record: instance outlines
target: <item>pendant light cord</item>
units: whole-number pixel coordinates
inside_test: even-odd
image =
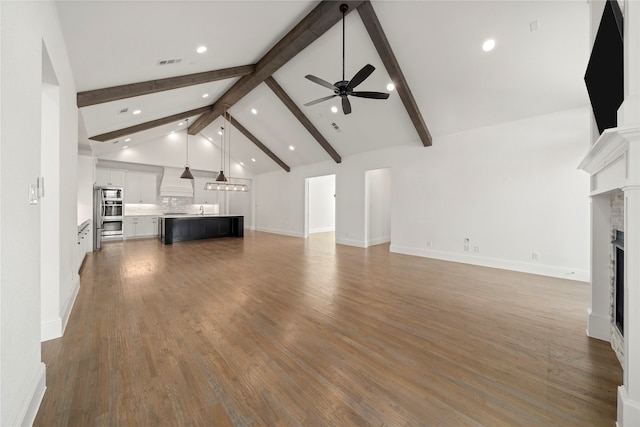
[[[230,178],[230,169],[231,149],[231,129],[229,129],[228,144],[227,152],[228,156],[228,165],[227,174],[228,172],[227,182],[229,182]]]
[[[184,166],[188,167],[189,166],[188,155],[189,150],[188,141],[188,131],[189,127],[188,122],[189,119],[186,119],[186,165]]]

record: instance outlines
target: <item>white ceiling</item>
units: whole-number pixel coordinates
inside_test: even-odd
[[[583,78],[588,58],[588,5],[586,1],[371,1],[436,145],[441,135],[589,104]],[[316,5],[316,1],[58,1],[58,8],[78,92],[255,63]],[[387,101],[351,98],[353,113],[347,116],[329,111],[333,100],[305,108],[303,103],[331,94],[329,90],[304,79],[310,73],[332,83],[341,80],[342,26],[338,24],[272,75],[342,157],[395,145],[422,145],[396,92]],[[236,81],[231,79],[80,108],[80,145],[90,145],[97,156],[119,149],[125,142],[92,142],[89,137],[212,104]],[[332,159],[264,83],[260,85],[230,109],[230,113],[290,167]],[[357,90],[384,91],[390,79],[356,11],[346,17],[346,80],[369,62],[377,69]],[[236,130],[232,135],[232,156],[254,174],[281,168]],[[128,144],[143,144],[177,129],[177,123],[134,134]],[[220,118],[200,132],[219,144],[217,131],[223,122]],[[496,39],[496,48],[487,54],[480,47],[488,37]],[[178,65],[157,66],[158,59],[183,59]],[[209,48],[203,55],[194,51],[200,44]],[[539,29],[531,31],[530,24],[537,20]],[[133,116],[131,111],[141,109],[141,115]],[[129,113],[118,113],[125,106]]]

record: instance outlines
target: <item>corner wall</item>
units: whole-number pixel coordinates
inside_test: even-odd
[[[28,186],[35,183],[38,176],[43,176],[41,165],[41,87],[43,79],[42,46],[46,45],[51,61],[60,85],[60,154],[51,162],[58,162],[59,176],[45,176],[45,182],[57,182],[63,194],[46,191],[45,197],[59,198],[58,239],[51,244],[57,249],[59,266],[59,283],[53,293],[71,304],[75,281],[73,267],[77,241],[76,216],[76,191],[69,191],[66,195],[64,189],[75,189],[77,142],[77,109],[75,105],[75,89],[64,42],[54,2],[4,2],[0,3],[0,101],[0,257],[0,425],[28,425],[32,423],[45,390],[45,367],[41,362],[41,256],[53,255],[40,253],[42,235],[40,227],[41,205],[29,204]],[[64,310],[59,305],[53,308],[62,316]]]
[[[336,243],[365,247],[365,175],[367,170],[391,167],[393,186],[391,204],[391,251],[408,254],[585,281],[589,279],[589,202],[587,196],[590,179],[575,168],[586,151],[584,141],[589,139],[589,109],[584,107],[435,138],[434,147],[426,148],[419,146],[382,150],[344,158],[341,164],[324,162],[292,169],[290,173],[279,171],[256,176],[258,230],[302,237],[304,222],[304,178],[336,173]],[[464,237],[470,238],[468,251],[464,250]]]

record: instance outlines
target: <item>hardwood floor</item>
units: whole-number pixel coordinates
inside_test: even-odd
[[[63,338],[43,343],[43,360],[47,366],[47,389],[35,426],[298,426],[384,425],[389,426],[614,426],[616,415],[616,388],[622,381],[621,369],[609,344],[585,337],[588,284],[389,253],[387,244],[365,249],[335,245],[331,234],[314,235],[308,240],[248,231],[243,239],[230,238],[165,245],[151,239],[105,243],[101,252],[89,254],[81,272],[81,288]]]

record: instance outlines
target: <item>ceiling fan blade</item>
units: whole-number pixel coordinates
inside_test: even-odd
[[[367,64],[359,71],[356,74],[348,83],[347,88],[353,89],[365,80],[375,69],[375,67],[369,64]]]
[[[328,88],[334,90],[338,90],[338,88],[334,85],[324,80],[312,75],[307,75],[304,77],[311,81],[320,85]]]
[[[351,113],[351,106],[350,102],[347,97],[348,96],[342,96],[342,105],[343,111],[345,115]]]
[[[333,94],[335,95],[331,95],[318,99],[314,100],[304,104],[304,106],[309,106],[314,105],[321,102],[328,100],[337,96],[337,95]]]
[[[357,97],[367,98],[374,99],[388,99],[389,97],[389,93],[377,92],[362,91],[358,92],[352,92],[350,95]]]

